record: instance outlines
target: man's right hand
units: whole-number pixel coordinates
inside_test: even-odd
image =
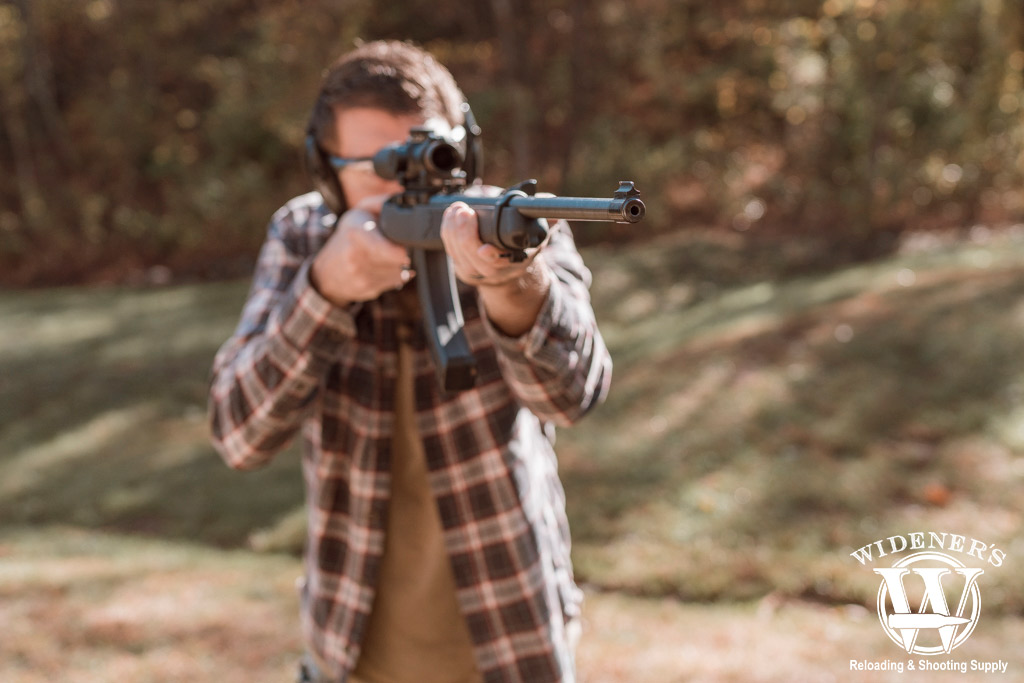
[[[335,231],[315,258],[310,271],[311,282],[320,294],[337,306],[376,299],[384,292],[399,289],[414,276],[407,250],[384,237],[377,226],[381,208],[390,195],[378,195],[363,200],[342,215]]]

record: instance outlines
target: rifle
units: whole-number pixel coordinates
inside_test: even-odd
[[[644,219],[645,207],[633,182],[623,181],[611,198],[536,196],[537,181],[528,180],[507,189],[498,196],[478,196],[464,192],[467,188],[466,174],[461,168],[463,156],[456,144],[425,127],[412,129],[407,142],[383,148],[373,158],[374,171],[381,177],[400,181],[403,191],[385,201],[378,226],[384,236],[410,250],[427,334],[439,381],[445,392],[463,391],[475,385],[476,363],[463,332],[464,319],[449,255],[444,252],[440,234],[442,218],[447,207],[456,202],[464,202],[477,212],[481,241],[508,252],[512,262],[522,262],[527,256],[526,250],[540,246],[549,234],[546,219],[634,223]]]

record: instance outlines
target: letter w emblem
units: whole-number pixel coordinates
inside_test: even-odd
[[[880,619],[890,637],[905,648],[908,653],[929,654],[948,653],[966,638],[967,632],[954,641],[958,627],[977,621],[979,595],[975,584],[983,569],[965,567],[954,559],[940,553],[921,553],[929,557],[916,559],[940,560],[952,566],[952,570],[964,578],[964,587],[954,613],[950,611],[942,579],[952,571],[948,567],[907,567],[917,556],[907,558],[891,568],[873,569],[883,580],[879,593],[878,606]],[[915,574],[923,584],[923,598],[916,612],[912,611],[904,581],[908,574]],[[915,646],[921,629],[927,630],[936,629],[941,643],[941,648],[924,648]],[[970,618],[964,618],[964,612],[969,596],[975,600]],[[892,607],[891,614],[887,609],[885,594],[889,596]]]

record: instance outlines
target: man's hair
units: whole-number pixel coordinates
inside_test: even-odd
[[[309,129],[317,141],[333,140],[335,110],[357,107],[377,108],[393,114],[421,114],[426,118],[441,117],[454,127],[463,123],[462,103],[465,99],[450,72],[426,51],[408,42],[392,41],[376,41],[361,45],[343,56],[325,71],[319,95],[313,109]]]

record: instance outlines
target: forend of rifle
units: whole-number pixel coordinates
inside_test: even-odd
[[[582,221],[595,221],[625,223],[637,223],[645,217],[646,207],[639,197],[640,193],[632,181],[621,181],[618,189],[611,198],[540,196],[533,196],[537,181],[531,180],[519,185],[532,187],[526,195],[510,199],[507,204],[525,217],[538,219],[543,218]]]

